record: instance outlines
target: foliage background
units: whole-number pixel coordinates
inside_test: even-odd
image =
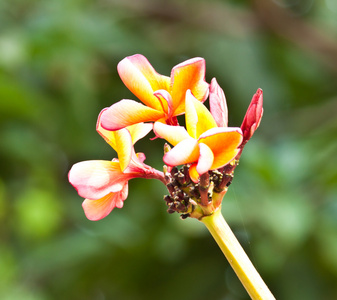
[[[187,0],[99,0],[95,1],[83,0],[4,0],[0,4],[0,298],[13,300],[100,299],[195,299],[240,300],[248,297],[206,229],[195,220],[180,220],[178,215],[168,215],[162,198],[166,191],[159,182],[136,179],[130,182],[130,194],[123,209],[116,209],[110,216],[98,222],[87,221],[81,209],[81,199],[67,181],[67,172],[75,162],[92,159],[110,159],[116,155],[95,131],[96,118],[101,109],[123,98],[135,99],[118,78],[116,66],[123,57],[137,53],[143,53],[160,73],[168,75],[172,67],[186,59],[196,56],[205,57],[207,64],[207,82],[214,76],[225,91],[230,113],[230,126],[239,126],[252,96],[259,86],[264,89],[265,113],[260,127],[246,148],[223,206],[225,217],[277,299],[337,299],[337,261],[337,139],[337,5],[335,0],[257,0],[253,1]],[[145,139],[136,144],[136,150],[147,153],[147,163],[158,168],[162,167],[162,141]]]

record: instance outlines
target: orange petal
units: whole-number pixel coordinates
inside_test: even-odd
[[[186,105],[186,110],[185,114],[186,122],[186,127],[188,132],[193,138],[197,138],[204,132],[212,128],[218,127],[213,117],[206,107],[193,96],[189,90],[186,93],[186,97],[185,101]]]
[[[205,144],[203,143],[199,143],[199,147],[200,153],[199,159],[196,168],[197,172],[201,175],[207,172],[211,169],[212,165],[213,165],[214,157],[212,150]]]
[[[107,216],[115,207],[119,208],[123,208],[123,201],[127,198],[128,192],[128,184],[126,183],[123,188],[120,192],[113,193],[109,193],[109,194],[97,200],[85,199],[82,204],[85,214],[88,219],[92,221],[96,221],[101,219]]]
[[[134,95],[136,96],[146,105],[157,110],[161,110],[161,105],[157,98],[153,95],[154,91],[161,89],[168,90],[170,82],[170,78],[166,76],[161,75],[157,73],[147,59],[143,55],[138,54],[125,58],[118,64],[117,69],[119,74],[123,82]]]
[[[128,126],[143,122],[147,122],[156,121],[165,116],[162,111],[155,110],[132,100],[121,100],[108,108],[102,111],[101,118],[101,125],[104,129],[109,130],[115,131]]]
[[[191,163],[198,161],[199,155],[199,149],[198,145],[197,140],[190,138],[186,139],[185,139],[179,143],[173,148],[163,156],[164,163],[170,166],[176,166],[184,164]]]
[[[192,164],[189,169],[189,175],[191,179],[194,183],[198,183],[200,176],[196,169],[197,164]]]
[[[197,57],[188,60],[177,65],[172,69],[171,76],[171,93],[173,101],[173,105],[174,115],[178,115],[184,112],[184,108],[185,104],[184,102],[186,90],[190,89],[193,94],[198,100],[203,102],[207,98],[208,92],[208,83],[205,82],[205,59]]]
[[[164,139],[170,143],[171,145],[175,146],[180,142],[186,139],[190,139],[190,137],[185,128],[181,126],[173,126],[161,123],[162,122],[156,122],[154,125],[154,131],[156,135],[157,136]]]
[[[228,128],[220,127],[211,129],[206,132],[199,137],[199,142],[207,145],[212,151],[214,156],[214,160],[212,165],[211,170],[220,168],[228,163],[235,158],[239,151],[237,148],[239,147],[242,141],[242,133],[240,128]]]

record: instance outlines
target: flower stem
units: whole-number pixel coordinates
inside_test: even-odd
[[[221,213],[221,207],[211,215],[202,218],[201,220],[206,226],[219,246],[248,293],[253,300],[271,300],[276,298],[272,294],[255,268],[248,257],[223,217]]]

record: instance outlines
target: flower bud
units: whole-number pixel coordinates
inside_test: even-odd
[[[242,145],[244,145],[252,136],[259,125],[263,114],[263,93],[262,89],[258,89],[256,93],[254,95],[249,106],[241,126],[241,129],[243,133],[243,140]]]
[[[227,127],[228,123],[228,112],[226,100],[224,93],[220,86],[218,84],[215,78],[213,78],[210,85],[209,104],[210,102],[210,111],[218,126],[221,127]]]
[[[165,143],[164,146],[164,153],[166,153],[170,151],[171,149],[170,145],[167,143]]]

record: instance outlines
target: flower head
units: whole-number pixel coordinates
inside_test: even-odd
[[[114,131],[135,124],[142,122],[153,122],[158,121],[169,124],[177,124],[175,117],[185,112],[185,93],[189,89],[198,100],[202,102],[206,99],[208,92],[208,84],[204,81],[205,73],[205,61],[201,58],[193,58],[177,65],[172,69],[170,77],[158,74],[144,56],[137,54],[122,60],[118,65],[118,72],[123,82],[136,97],[144,104],[131,100],[124,99],[114,104],[102,113],[102,127],[108,130]]]
[[[240,152],[238,148],[242,141],[242,133],[240,128],[218,127],[217,123],[208,109],[193,96],[190,90],[186,92],[185,109],[186,128],[179,126],[170,126],[156,121],[154,128],[155,133],[160,137],[165,139],[175,147],[164,155],[164,161],[167,165],[172,166],[187,164],[192,164],[189,172],[192,180],[197,183],[199,176],[210,170],[214,170],[226,165]]]
[[[158,179],[166,185],[169,193],[164,199],[169,207],[168,212],[181,212],[183,217],[191,217],[199,219],[210,215],[220,207],[222,199],[231,182],[243,148],[259,125],[263,113],[262,102],[262,90],[258,89],[249,106],[241,127],[228,127],[228,113],[225,95],[214,77],[210,85],[205,82],[205,61],[201,58],[194,58],[177,65],[172,69],[170,77],[158,74],[144,56],[137,54],[122,60],[118,65],[118,72],[123,82],[142,103],[131,100],[124,99],[101,111],[97,121],[96,130],[117,153],[118,158],[108,161],[98,160],[86,161],[75,164],[69,172],[69,181],[85,199],[82,205],[86,216],[91,220],[98,220],[105,217],[116,207],[121,208],[128,194],[128,181],[136,177]],[[165,163],[164,173],[144,164],[145,155],[134,151],[135,143],[153,129],[156,136],[167,140],[173,147],[165,146],[163,159]],[[185,113],[185,127],[178,125],[177,116]],[[203,103],[209,94],[210,111]],[[178,165],[184,166],[179,171]]]

